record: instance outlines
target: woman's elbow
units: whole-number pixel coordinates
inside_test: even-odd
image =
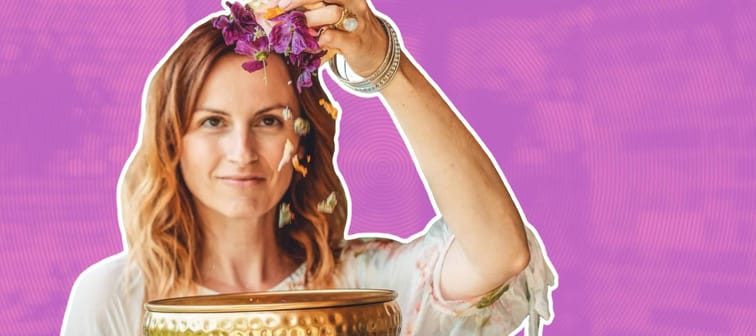
[[[513,257],[510,260],[508,264],[508,269],[506,273],[507,274],[506,278],[509,279],[516,277],[528,267],[530,260],[530,252],[526,249],[518,253]]]

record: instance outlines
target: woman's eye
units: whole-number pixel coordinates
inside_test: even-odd
[[[205,119],[200,126],[214,128],[218,127],[222,124],[222,120],[220,118],[214,117],[213,117]]]
[[[280,120],[274,117],[263,117],[265,118],[261,119],[260,123],[265,126],[276,126],[280,124],[281,124]]]

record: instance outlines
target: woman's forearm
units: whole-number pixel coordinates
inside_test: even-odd
[[[528,255],[527,243],[522,220],[505,185],[488,156],[480,145],[436,89],[407,57],[402,57],[399,73],[382,92],[384,103],[388,104],[406,137],[430,189],[437,206],[461,246],[466,258],[481,275],[497,277],[503,279],[516,273],[527,265]],[[493,107],[491,113],[504,113]]]

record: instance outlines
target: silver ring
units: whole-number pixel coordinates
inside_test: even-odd
[[[358,27],[359,23],[356,17],[352,12],[345,8],[343,8],[341,17],[339,19],[333,26],[337,28],[347,32],[351,32],[355,31]]]

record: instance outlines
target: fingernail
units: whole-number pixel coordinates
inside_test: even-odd
[[[280,0],[278,4],[278,7],[282,8],[280,9],[285,9],[291,4],[292,0]]]

